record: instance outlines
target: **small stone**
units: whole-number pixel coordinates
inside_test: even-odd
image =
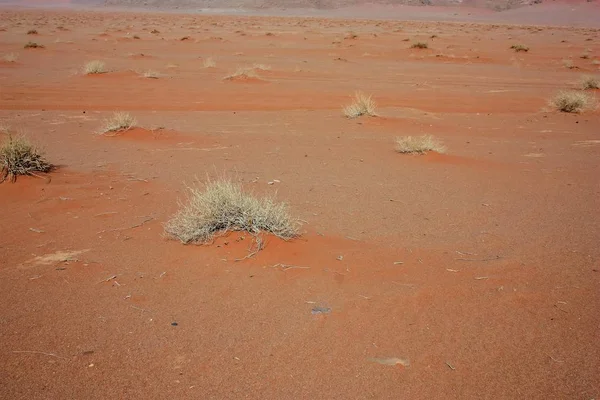
[[[178,323],[177,322],[173,322],[172,321],[171,326],[178,326]]]

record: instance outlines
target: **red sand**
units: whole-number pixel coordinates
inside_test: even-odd
[[[0,296],[0,399],[167,399],[439,399],[591,399],[600,397],[599,185],[600,111],[571,115],[550,111],[546,101],[559,90],[574,87],[581,74],[598,73],[598,30],[452,23],[74,12],[8,11],[0,11],[0,55],[18,53],[17,63],[0,63],[0,121],[45,147],[48,158],[60,166],[50,179],[26,178],[0,185]],[[250,236],[230,235],[209,246],[186,246],[164,238],[162,225],[175,212],[188,184],[226,173],[257,194],[277,194],[305,224],[302,238],[287,243],[269,237],[266,248],[250,260],[233,261],[248,254]],[[405,156],[394,152],[395,136],[433,134],[448,147],[448,155]],[[340,109],[359,88],[375,97],[381,117],[345,120]],[[133,113],[142,127],[115,137],[94,135],[114,110]],[[237,67],[257,63],[271,65],[271,71],[257,71],[264,84],[224,81]],[[80,76],[85,61],[103,60],[111,72],[99,77]],[[379,364],[373,359],[408,358],[410,366]],[[420,51],[408,49],[412,41],[427,41],[431,49]],[[137,73],[152,69],[163,74],[159,79],[145,79]],[[509,47],[520,42],[531,47],[528,53],[514,53]],[[28,39],[46,45],[45,49],[22,50]],[[578,69],[565,69],[562,59],[572,59]],[[330,314],[312,314],[317,306],[331,308]],[[216,68],[202,68],[207,57],[215,59]],[[25,33],[34,28],[40,32],[33,39]],[[343,39],[352,30],[359,38]]]

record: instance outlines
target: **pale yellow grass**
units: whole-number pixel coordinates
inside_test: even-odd
[[[364,115],[373,116],[377,115],[375,111],[376,107],[376,103],[372,99],[370,95],[368,96],[363,93],[359,91],[355,93],[353,103],[343,108],[343,113],[346,117],[351,119],[359,117]]]
[[[257,236],[260,232],[267,232],[283,239],[290,239],[299,235],[299,222],[291,217],[286,204],[277,202],[273,197],[259,198],[244,192],[241,184],[225,179],[210,181],[202,187],[189,187],[189,197],[187,203],[182,205],[182,209],[177,213],[165,224],[165,232],[169,237],[179,240],[183,243],[205,243],[211,241],[216,235],[231,231],[245,231]]]
[[[425,153],[430,151],[434,151],[440,153],[444,153],[447,149],[436,139],[430,135],[423,135],[421,136],[408,136],[396,138],[396,150],[401,153]]]

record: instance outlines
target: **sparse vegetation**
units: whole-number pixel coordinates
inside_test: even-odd
[[[578,67],[574,64],[573,60],[569,59],[563,59],[562,62],[564,67],[568,68],[569,69],[575,69]]]
[[[509,47],[512,49],[516,52],[527,52],[529,51],[529,47],[525,45],[521,44],[516,44]]]
[[[558,111],[570,113],[578,113],[583,111],[593,106],[593,101],[591,97],[584,92],[578,91],[562,91],[557,94],[551,101],[551,103]]]
[[[156,71],[150,70],[148,70],[144,72],[143,71],[142,75],[144,78],[155,79],[159,79],[160,75],[160,73]]]
[[[376,103],[372,99],[370,95],[368,96],[363,93],[359,91],[355,93],[354,99],[353,103],[343,108],[343,113],[346,117],[351,119],[359,117],[364,115],[373,116],[377,115],[375,111]]]
[[[24,45],[25,50],[26,49],[33,48],[43,48],[46,46],[37,43],[35,42],[30,41]]]
[[[115,112],[112,117],[105,120],[105,125],[100,133],[103,134],[111,133],[114,134],[128,130],[135,126],[137,122],[135,118],[128,113],[124,112]]]
[[[0,183],[8,179],[14,183],[18,176],[27,175],[37,176],[36,172],[46,173],[51,171],[53,167],[45,158],[41,152],[24,137],[15,137],[9,136],[0,148]]]
[[[38,33],[38,31],[34,29],[30,30],[27,33],[27,35],[37,35]]]
[[[263,64],[253,64],[252,68],[256,70],[267,71],[271,69],[271,66]]]
[[[257,236],[260,232],[268,232],[282,239],[290,239],[299,236],[299,223],[289,215],[288,208],[285,203],[277,203],[273,197],[258,198],[244,192],[241,184],[229,180],[208,181],[204,188],[189,188],[189,198],[187,204],[170,220],[165,224],[165,232],[169,237],[179,240],[183,243],[205,243],[211,241],[216,235],[225,233],[229,231],[245,231]]]
[[[581,88],[585,90],[600,89],[600,77],[596,76],[582,76],[581,81]]]
[[[255,68],[251,67],[239,67],[233,74],[229,75],[224,78],[226,80],[241,80],[246,79],[259,78],[258,74],[256,72]]]
[[[422,49],[426,49],[428,48],[428,44],[425,42],[416,42],[411,45],[411,48]]]
[[[141,39],[139,35],[133,35],[133,39]]]
[[[94,60],[89,62],[84,65],[83,69],[83,73],[87,75],[96,74],[102,74],[107,72],[106,67],[104,62],[98,60]]]
[[[161,32],[156,29],[154,29],[149,33],[154,34],[158,34]]]
[[[430,151],[434,151],[440,153],[444,153],[447,149],[436,139],[430,135],[425,135],[421,136],[408,136],[396,138],[396,150],[401,153],[417,153],[422,154]]]
[[[8,53],[2,57],[2,60],[9,63],[13,63],[17,61],[18,59],[18,55],[14,53]]]
[[[203,63],[204,68],[214,68],[216,67],[216,63],[213,58],[209,57],[204,60]]]

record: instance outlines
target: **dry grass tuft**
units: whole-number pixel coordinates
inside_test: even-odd
[[[38,33],[38,31],[34,29],[30,30],[27,33],[27,35],[37,35]]]
[[[102,74],[107,72],[106,67],[104,62],[98,60],[94,60],[89,62],[84,65],[83,69],[83,73],[87,75],[94,74]]]
[[[273,197],[258,198],[244,192],[241,184],[224,179],[216,181],[210,181],[202,188],[189,188],[189,198],[187,204],[182,205],[182,209],[170,220],[165,224],[165,231],[167,235],[184,243],[205,243],[211,241],[217,234],[232,231],[246,231],[254,235],[264,232],[268,232],[283,239],[289,239],[299,236],[299,223],[288,214],[288,206],[284,203],[276,203]]]
[[[209,57],[203,61],[203,64],[204,68],[214,68],[216,67],[216,63],[213,58]]]
[[[23,175],[31,175],[36,176],[37,172],[45,173],[49,172],[53,169],[53,165],[48,162],[40,151],[27,140],[23,137],[15,137],[9,136],[0,148],[0,183],[8,179],[13,182],[16,181],[17,177]]]
[[[144,78],[155,79],[159,79],[160,77],[160,73],[156,71],[152,70],[147,70],[141,74]]]
[[[512,49],[516,52],[527,52],[529,51],[529,47],[522,44],[515,44],[517,45],[512,45],[511,48]]]
[[[563,66],[569,69],[574,69],[579,68],[574,64],[573,60],[569,59],[563,59],[562,62]]]
[[[15,63],[18,59],[18,54],[12,53],[7,53],[9,54],[5,54],[2,58],[3,61],[10,63]]]
[[[600,77],[596,76],[582,76],[581,79],[581,88],[584,90],[600,89]]]
[[[256,72],[255,68],[251,67],[239,67],[233,74],[229,75],[224,78],[226,80],[241,80],[246,79],[259,78],[258,74]]]
[[[137,122],[135,118],[128,113],[124,112],[115,112],[111,118],[105,120],[105,125],[100,133],[103,134],[112,133],[114,134],[128,130],[134,127]]]
[[[440,153],[444,153],[447,149],[436,139],[430,135],[424,135],[422,136],[412,136],[398,137],[396,140],[396,150],[401,153],[417,153],[422,154],[430,151],[434,151]]]
[[[593,100],[590,96],[583,92],[579,91],[562,91],[557,94],[551,101],[551,105],[553,105],[558,111],[570,113],[579,113],[587,109],[592,108],[594,104]]]
[[[346,117],[351,119],[359,117],[364,115],[373,116],[377,116],[376,111],[375,113],[376,103],[372,99],[370,95],[368,96],[363,93],[359,91],[355,93],[354,102],[351,104],[343,108],[343,113]]]
[[[255,63],[254,65],[253,63],[252,69],[264,71],[268,71],[271,70],[271,66],[269,65],[263,64],[259,64]]]
[[[427,49],[428,48],[428,44],[424,42],[416,42],[411,45],[411,48],[423,49]]]
[[[43,48],[46,46],[37,43],[35,42],[30,41],[24,45],[25,50],[26,49],[31,48]]]

